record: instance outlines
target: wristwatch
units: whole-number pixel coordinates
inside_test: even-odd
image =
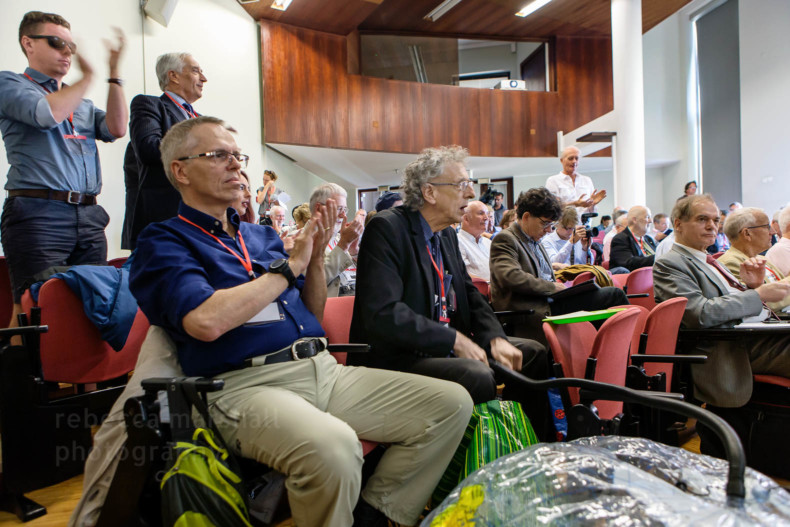
[[[275,260],[271,263],[269,268],[269,272],[273,273],[280,274],[285,277],[288,281],[289,287],[293,287],[296,282],[296,278],[288,263],[288,259],[281,258]]]

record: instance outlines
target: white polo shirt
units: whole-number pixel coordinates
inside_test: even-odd
[[[469,274],[486,280],[490,280],[490,269],[489,264],[491,240],[483,236],[479,236],[479,241],[474,238],[471,234],[462,229],[458,233],[459,249],[463,260]]]

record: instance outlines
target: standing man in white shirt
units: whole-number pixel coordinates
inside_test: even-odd
[[[553,232],[543,237],[541,243],[546,251],[553,269],[557,270],[575,264],[587,264],[593,261],[590,251],[590,239],[586,237],[585,226],[578,224],[579,218],[576,207],[568,206],[564,210]]]
[[[560,160],[563,168],[561,172],[548,178],[545,187],[561,201],[563,207],[570,206],[575,206],[580,214],[586,212],[594,212],[597,204],[606,197],[606,190],[595,190],[592,179],[577,172],[580,156],[580,149],[571,146],[563,149]]]
[[[482,235],[486,230],[486,225],[488,218],[488,210],[485,204],[479,201],[470,201],[466,208],[462,220],[462,227],[458,233],[459,249],[468,273],[472,278],[479,278],[489,281],[490,277],[489,261],[491,240]]]

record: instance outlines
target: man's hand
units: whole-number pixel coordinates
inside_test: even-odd
[[[122,30],[118,27],[114,27],[112,28],[115,33],[116,39],[116,43],[106,39],[104,39],[104,43],[109,52],[109,69],[111,78],[119,78],[119,62],[125,46],[125,36]]]
[[[553,270],[557,271],[563,269],[570,266],[567,264],[559,262],[556,262],[551,264]]]
[[[790,284],[782,281],[762,285],[756,288],[761,300],[764,302],[778,302],[784,300],[790,293]]]
[[[293,249],[295,245],[295,237],[291,236],[287,236],[283,238],[281,238],[283,242],[284,247],[284,251],[289,254],[290,254]]]
[[[334,227],[337,221],[338,215],[338,210],[335,200],[331,199],[327,199],[325,205],[318,204],[315,211],[319,213],[318,220],[318,225],[319,229],[314,233],[314,238],[312,259],[323,262],[324,258],[325,249],[334,235]]]
[[[93,68],[87,60],[81,53],[76,55],[77,60],[77,64],[82,74],[83,80],[90,82],[92,79],[94,71]]]
[[[567,205],[571,205],[577,207],[589,208],[593,206],[594,202],[592,198],[586,198],[586,194],[583,194],[574,202],[567,203]]]
[[[520,372],[522,365],[523,354],[506,339],[499,337],[491,340],[491,354],[494,359],[512,370]]]
[[[764,283],[766,259],[763,256],[759,255],[752,258],[750,258],[741,263],[740,268],[740,279],[749,289],[755,289],[759,287]]]
[[[574,244],[580,240],[586,238],[586,231],[584,225],[577,225],[574,230],[571,242]]]
[[[596,191],[594,190],[591,196],[592,204],[592,205],[596,205],[602,201],[606,196],[606,191],[604,190],[600,190]]]
[[[356,220],[345,224],[340,231],[340,238],[337,245],[344,251],[349,251],[350,246],[360,237],[363,231],[363,223]]]
[[[453,350],[456,356],[462,358],[468,358],[480,361],[488,365],[487,357],[485,351],[470,339],[456,330],[456,339],[453,348]]]
[[[559,282],[554,282],[555,286],[555,288],[557,292],[562,291],[566,289],[566,287],[563,283]]]

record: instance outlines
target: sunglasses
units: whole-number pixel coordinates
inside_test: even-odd
[[[50,35],[26,35],[32,39],[46,39],[50,47],[51,47],[57,50],[64,50],[67,46],[71,51],[72,53],[76,53],[77,47],[75,43],[67,41],[59,37]]]

